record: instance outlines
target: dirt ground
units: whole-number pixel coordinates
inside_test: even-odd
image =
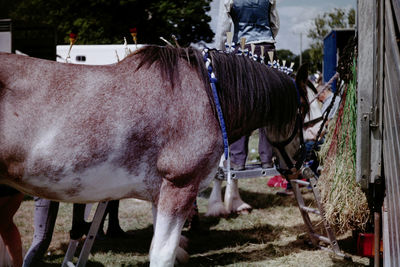
[[[267,186],[268,178],[240,180],[240,185],[242,198],[255,208],[250,214],[232,216],[228,218],[208,218],[204,216],[207,206],[207,198],[210,193],[210,188],[201,194],[198,199],[200,214],[200,230],[196,232],[188,232],[186,228],[183,233],[190,238],[189,250],[190,256],[189,266],[341,266],[368,266],[369,259],[355,256],[356,245],[350,234],[339,237],[339,245],[344,252],[351,257],[352,261],[347,260],[311,246],[299,211],[294,197],[283,197],[275,194],[280,188],[271,188]],[[122,228],[130,234],[130,238],[122,239],[96,241],[92,250],[87,266],[148,266],[148,253],[152,236],[152,225],[151,204],[146,202],[132,199],[121,200],[119,216]],[[67,248],[72,218],[72,204],[61,203],[52,242],[49,249],[44,258],[43,266],[60,266]],[[29,248],[33,234],[33,200],[25,200],[15,218],[22,235],[25,251]],[[305,193],[306,201],[311,203],[311,193]]]

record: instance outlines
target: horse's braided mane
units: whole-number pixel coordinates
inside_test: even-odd
[[[288,136],[293,128],[298,105],[296,88],[293,79],[286,74],[254,61],[247,57],[211,50],[209,52],[212,59],[212,65],[218,82],[217,89],[226,123],[230,129],[238,129],[252,121],[264,121],[270,134],[277,136]],[[183,48],[152,46],[147,46],[133,53],[139,56],[140,60],[137,69],[157,63],[163,77],[171,82],[172,86],[180,80],[177,65],[180,59],[186,60],[192,68],[196,70],[203,81],[211,104],[214,110],[214,102],[207,73],[201,52],[194,48]]]

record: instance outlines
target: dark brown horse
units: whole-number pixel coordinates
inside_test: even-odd
[[[59,201],[83,203],[125,198],[139,198],[153,202],[154,226],[154,235],[150,251],[151,266],[173,266],[176,256],[180,260],[187,260],[188,255],[179,245],[181,229],[199,190],[207,185],[214,175],[223,149],[220,126],[217,119],[208,76],[201,52],[190,48],[182,49],[167,47],[148,46],[117,64],[105,66],[85,66],[59,63],[10,54],[0,53],[0,182],[12,186],[25,193]],[[302,83],[297,82],[297,91],[294,81],[285,74],[243,57],[210,50],[212,62],[218,81],[218,90],[230,143],[260,127],[266,126],[272,140],[285,139],[293,130],[299,105],[298,96],[305,88]]]

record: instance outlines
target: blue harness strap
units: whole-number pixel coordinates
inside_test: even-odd
[[[217,80],[213,71],[211,63],[211,59],[209,58],[208,49],[204,48],[202,54],[203,52],[203,58],[206,65],[211,86],[215,104],[219,121],[222,133],[224,147],[224,151],[225,159],[227,160],[229,156],[229,145],[227,132],[222,110],[219,99],[216,87]]]

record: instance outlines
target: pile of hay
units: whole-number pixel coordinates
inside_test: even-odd
[[[321,200],[324,206],[326,213],[326,218],[337,231],[339,233],[343,233],[349,230],[364,229],[369,217],[369,212],[367,200],[355,178],[356,160],[356,106],[357,106],[355,61],[353,61],[352,72],[353,70],[353,79],[341,87],[342,93],[342,101],[338,112],[335,118],[329,123],[327,135],[319,153],[320,160],[323,165],[322,173],[318,181],[318,187],[321,192]]]

